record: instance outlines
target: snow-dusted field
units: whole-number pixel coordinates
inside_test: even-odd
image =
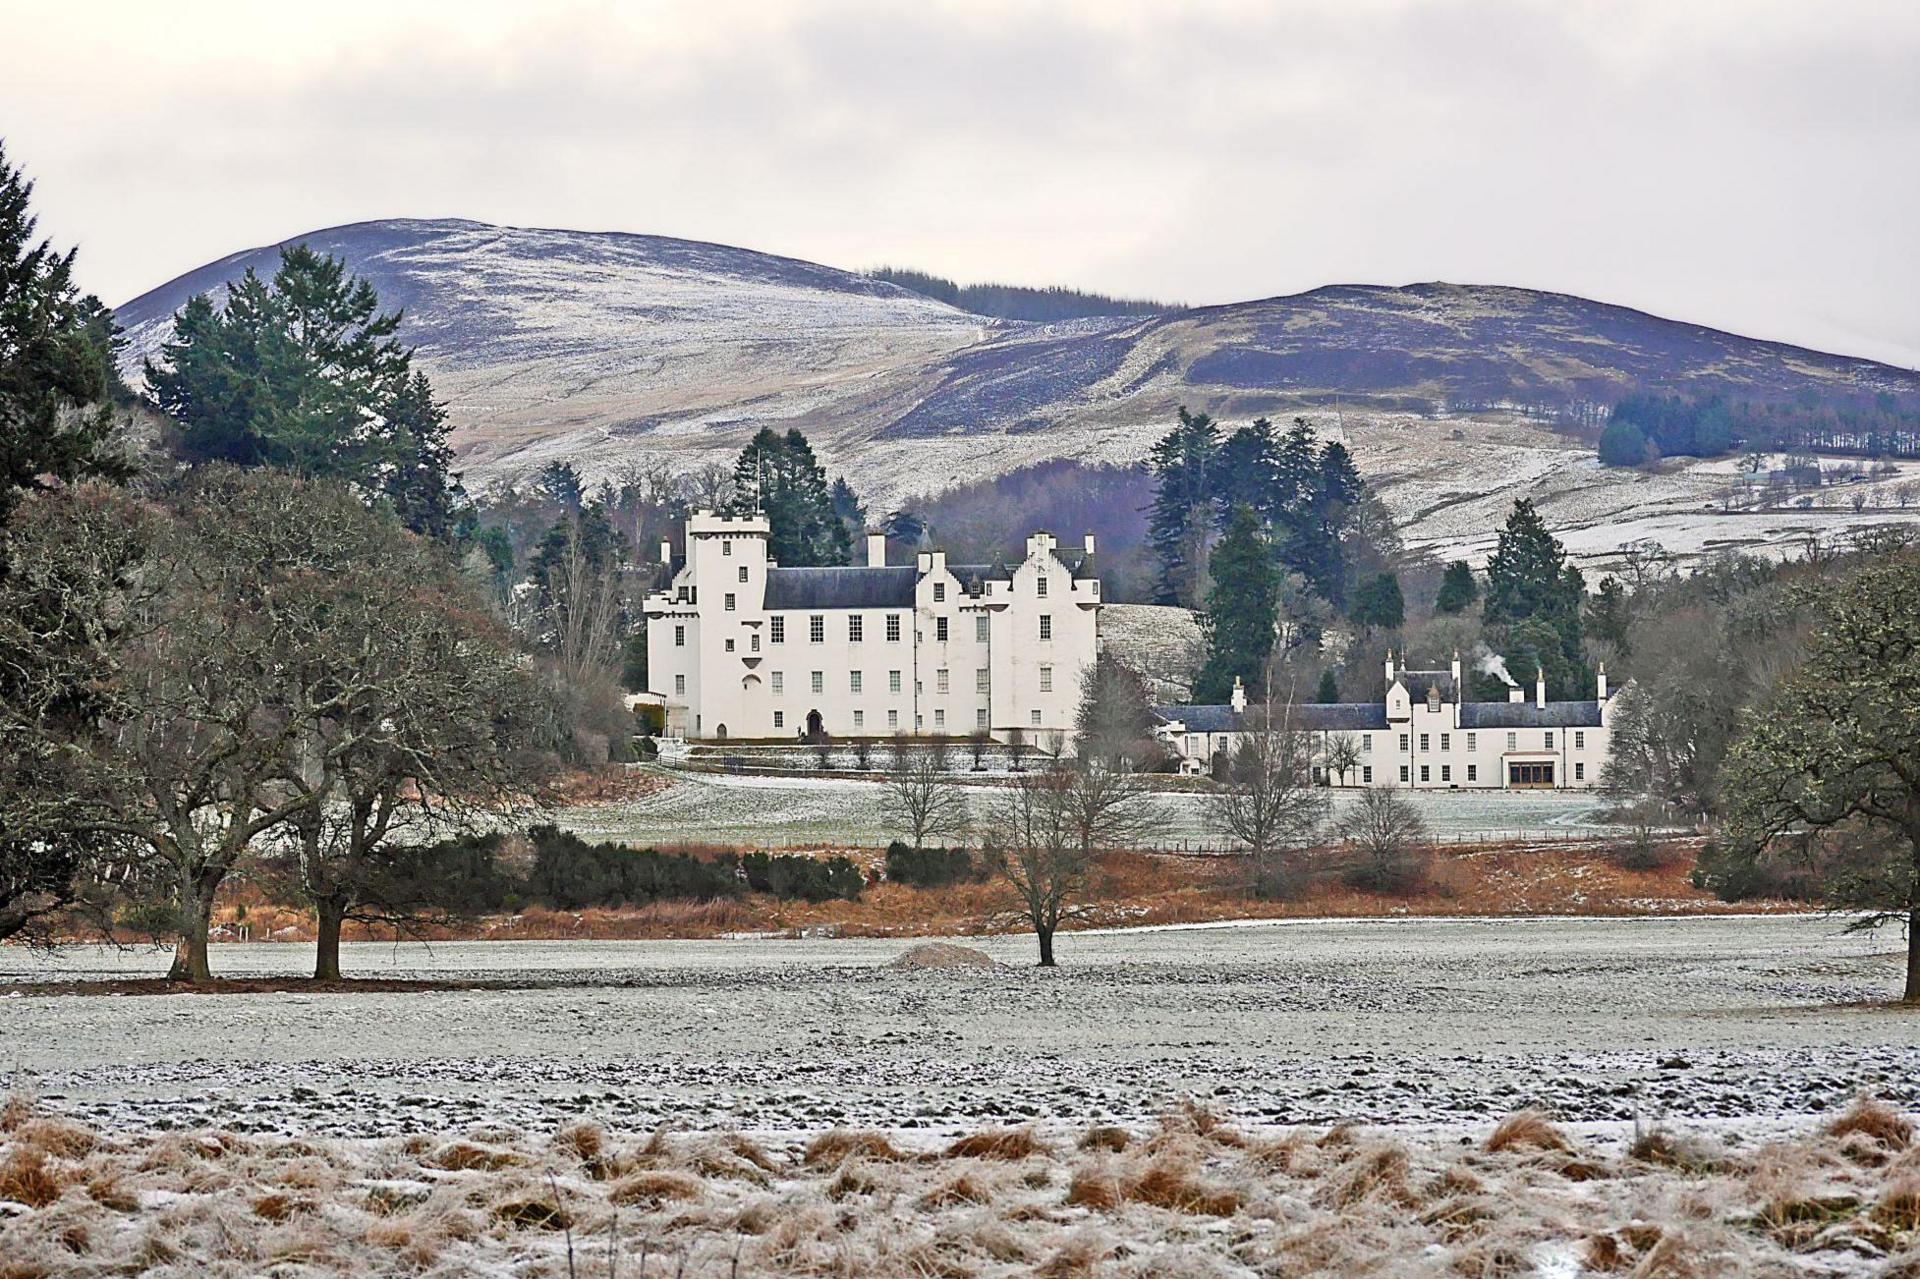
[[[558,815],[559,824],[587,838],[643,846],[686,842],[778,846],[800,845],[883,846],[901,833],[886,815],[883,784],[811,774],[784,776],[702,774],[664,770],[673,784],[639,799],[568,808]],[[1575,792],[1430,792],[1416,796],[1433,832],[1442,838],[1562,838],[1603,833],[1609,829],[1601,820],[1608,803],[1600,796]],[[1151,843],[1161,847],[1224,847],[1206,794],[1172,793],[1155,796],[1163,820]],[[985,786],[965,788],[976,829],[987,824],[997,791]],[[1357,792],[1334,791],[1333,816],[1357,800]]]
[[[31,1080],[49,1107],[116,1128],[204,1125],[369,1136],[494,1121],[540,1130],[585,1115],[633,1132],[659,1123],[794,1133],[840,1124],[941,1131],[998,1122],[1142,1122],[1182,1095],[1195,1095],[1249,1123],[1479,1124],[1534,1103],[1576,1122],[1802,1120],[1868,1087],[1908,1109],[1920,1102],[1920,1013],[1867,1006],[1897,990],[1896,937],[1842,936],[1835,921],[1811,916],[1672,919],[1326,921],[1066,935],[1057,972],[1033,970],[1027,937],[969,939],[1009,966],[984,972],[905,972],[885,967],[905,943],[857,940],[349,945],[344,961],[359,976],[497,977],[513,987],[394,995],[0,996],[0,1059]],[[0,980],[162,972],[164,954],[69,950],[50,960],[0,949]],[[297,972],[310,960],[303,947],[217,946],[214,967],[225,975]]]

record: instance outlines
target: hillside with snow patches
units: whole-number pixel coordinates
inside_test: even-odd
[[[295,238],[345,261],[407,315],[403,332],[450,406],[461,467],[471,488],[525,475],[551,459],[571,458],[589,477],[656,462],[687,468],[729,460],[760,426],[799,427],[876,507],[1050,458],[1136,462],[1182,403],[1230,422],[1302,414],[1348,443],[1416,543],[1477,556],[1515,495],[1534,496],[1582,556],[1602,557],[1622,541],[1648,536],[1691,555],[1718,545],[1785,544],[1835,522],[1905,517],[1843,510],[1735,517],[1708,511],[1730,478],[1720,463],[1672,464],[1656,475],[1601,469],[1588,448],[1546,428],[1539,418],[1639,390],[1777,401],[1886,394],[1920,408],[1920,372],[1747,338],[1566,295],[1480,285],[1334,286],[1292,296],[1150,316],[1039,323],[986,319],[858,273],[732,247],[653,236],[510,228],[453,220],[387,220],[334,228]],[[166,338],[174,312],[195,292],[217,291],[248,269],[271,273],[279,245],[225,257],[122,305],[129,373]]]

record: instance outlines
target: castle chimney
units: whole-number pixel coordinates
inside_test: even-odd
[[[659,563],[663,565],[670,565],[672,558],[672,544],[670,540],[663,539],[659,545]]]
[[[1524,690],[1517,685],[1509,686],[1508,696],[1510,704],[1519,704],[1524,702],[1525,698]]]
[[[866,534],[867,556],[868,567],[884,567],[886,563],[886,537],[883,532],[870,531]]]
[[[1603,702],[1608,699],[1608,679],[1605,668],[1604,661],[1598,665],[1597,682],[1597,699]]]
[[[1461,655],[1456,649],[1451,660],[1450,670],[1454,688],[1454,695],[1456,700],[1463,700],[1461,693],[1462,669]]]
[[[1544,709],[1547,703],[1546,683],[1543,670],[1537,673],[1536,684],[1536,704],[1538,708]]]
[[[1096,545],[1095,542],[1095,535],[1091,532],[1086,532],[1084,539],[1084,548],[1086,555],[1091,556],[1095,554]]]
[[[1391,687],[1395,679],[1395,664],[1393,652],[1390,648],[1385,655],[1385,679],[1387,687]]]
[[[1243,714],[1247,706],[1247,697],[1241,678],[1236,675],[1230,698],[1230,704],[1232,711],[1236,714]]]

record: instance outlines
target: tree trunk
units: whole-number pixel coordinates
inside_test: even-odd
[[[1049,928],[1036,929],[1040,955],[1038,967],[1056,967],[1053,949],[1054,931]]]
[[[1920,906],[1911,909],[1907,925],[1908,955],[1907,972],[1904,999],[1908,1002],[1920,1002]]]
[[[338,898],[321,898],[316,901],[317,917],[316,958],[314,972],[315,980],[339,980],[341,975],[339,953],[341,933],[345,910],[345,900]]]
[[[186,904],[180,939],[176,947],[176,953],[168,975],[168,980],[201,983],[211,980],[208,952],[208,938],[214,895],[213,890],[196,888],[190,901]]]

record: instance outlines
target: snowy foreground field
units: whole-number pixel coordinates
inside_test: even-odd
[[[566,1273],[569,1234],[581,1272],[632,1274],[734,1273],[860,1274],[1911,1274],[1920,1215],[1920,1159],[1902,1119],[1920,1105],[1920,1014],[1879,1004],[1896,986],[1895,938],[1842,937],[1831,919],[1749,918],[1311,922],[1064,936],[1058,972],[1034,971],[1025,938],[969,939],[1008,966],[955,972],[889,968],[906,943],[856,940],[348,946],[345,966],[359,976],[498,980],[500,988],[331,995],[0,995],[0,1057],[17,1073],[16,1100],[1,1127],[0,1271],[13,1274],[127,1273],[134,1260],[171,1273]],[[45,960],[0,950],[0,982],[158,973],[163,955],[83,950]],[[221,946],[214,964],[223,975],[294,973],[307,957],[294,946]],[[1862,1090],[1887,1103],[1828,1131]],[[1556,1126],[1511,1125],[1487,1148],[1503,1119],[1534,1107]]]
[[[754,846],[884,846],[900,832],[883,808],[885,792],[881,783],[804,774],[792,776],[710,774],[657,769],[672,784],[636,799],[571,807],[557,814],[559,824],[590,840],[608,840],[640,846],[691,842]],[[1619,832],[1602,820],[1607,801],[1597,795],[1569,791],[1475,792],[1424,792],[1415,797],[1434,835],[1445,840],[1553,839]],[[1197,792],[1156,795],[1162,823],[1151,838],[1158,846],[1220,846],[1223,840],[1210,809],[1210,797]],[[996,790],[981,785],[964,789],[976,830],[989,825]],[[1358,791],[1334,791],[1332,817],[1357,800]]]

